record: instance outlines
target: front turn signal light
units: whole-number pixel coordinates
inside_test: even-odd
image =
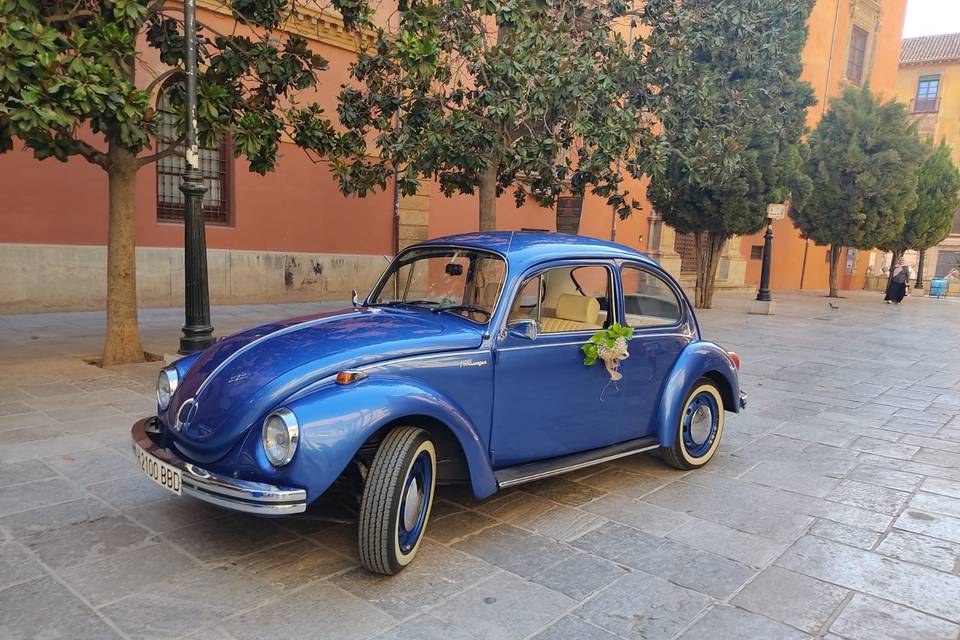
[[[734,352],[727,352],[736,369],[739,370],[741,365],[740,357]]]
[[[348,385],[368,377],[366,373],[360,371],[350,370],[339,371],[336,377],[336,383],[342,385]]]

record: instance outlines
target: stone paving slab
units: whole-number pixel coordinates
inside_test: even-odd
[[[152,409],[157,363],[100,369],[82,362],[101,347],[102,312],[0,317],[0,638],[252,640],[262,638],[418,640],[790,640],[960,640],[960,338],[957,303],[913,297],[898,308],[882,304],[876,294],[849,293],[834,311],[817,294],[777,292],[777,316],[748,316],[748,295],[717,296],[716,308],[698,314],[705,334],[741,354],[749,411],[729,417],[719,454],[706,469],[678,473],[652,455],[634,456],[476,501],[462,487],[441,487],[421,555],[405,572],[391,579],[372,575],[358,568],[355,525],[324,509],[287,519],[261,520],[167,494],[137,474],[129,457],[129,426]],[[332,308],[327,303],[214,308],[218,336],[266,321]],[[147,350],[162,353],[175,346],[181,321],[178,310],[144,310],[140,318]]]

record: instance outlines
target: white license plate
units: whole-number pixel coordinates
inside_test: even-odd
[[[141,448],[138,444],[134,443],[134,450],[138,467],[146,476],[159,485],[177,495],[181,495],[181,471],[151,455]]]

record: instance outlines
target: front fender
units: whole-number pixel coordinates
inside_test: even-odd
[[[704,341],[697,341],[689,344],[680,354],[664,385],[658,412],[656,427],[656,433],[661,446],[668,447],[673,446],[677,433],[677,427],[686,397],[697,380],[708,375],[726,383],[726,389],[722,384],[720,390],[724,400],[725,409],[735,413],[739,412],[739,380],[736,368],[726,351],[715,343]]]
[[[334,482],[367,439],[386,424],[404,416],[417,415],[427,416],[445,424],[458,441],[465,455],[474,493],[478,497],[485,497],[496,491],[496,483],[485,447],[471,421],[451,399],[415,381],[401,378],[370,378],[350,385],[324,384],[313,391],[284,405],[293,411],[300,425],[300,441],[294,459],[286,466],[276,469],[267,460],[260,444],[260,428],[251,429],[239,458],[238,465],[240,477],[267,479],[273,483],[306,488],[308,503],[313,502]]]

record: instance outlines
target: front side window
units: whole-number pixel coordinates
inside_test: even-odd
[[[547,334],[586,331],[596,331],[609,325],[613,318],[610,308],[612,281],[609,269],[599,265],[583,265],[559,267],[546,270],[525,280],[511,306],[508,322],[529,319],[538,320],[539,332]]]
[[[681,319],[680,301],[673,289],[661,278],[651,272],[636,267],[626,266],[621,270],[621,276],[624,294],[624,305],[625,321],[628,327],[645,328],[676,325]]]
[[[847,66],[846,75],[848,79],[858,84],[862,83],[868,36],[867,31],[857,26],[853,26],[851,33],[850,44]]]
[[[919,79],[917,94],[914,103],[914,112],[933,112],[937,110],[937,102],[940,78],[939,76],[924,76]]]
[[[431,247],[411,250],[400,255],[389,267],[379,287],[370,297],[370,306],[418,306],[428,308],[438,313],[444,312],[457,314],[472,321],[485,324],[493,313],[506,274],[506,264],[501,256],[481,251],[455,248]]]

